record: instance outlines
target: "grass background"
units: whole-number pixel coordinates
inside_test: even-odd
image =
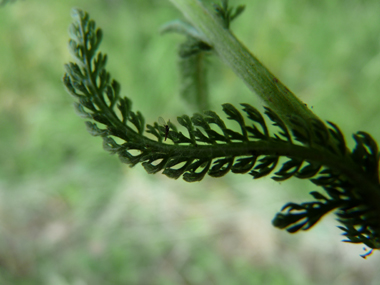
[[[184,39],[179,35],[158,35],[160,25],[182,16],[167,0],[120,0],[42,1],[24,0],[0,7],[0,284],[320,284],[378,284],[380,280],[377,252],[367,260],[361,260],[362,246],[340,243],[341,237],[332,214],[308,232],[292,235],[272,227],[270,221],[287,201],[302,202],[315,187],[306,181],[289,181],[277,184],[268,177],[254,182],[249,175],[228,175],[219,179],[206,178],[202,182],[190,184],[161,175],[147,175],[140,165],[130,169],[101,149],[101,139],[92,137],[86,132],[83,120],[74,114],[72,100],[62,86],[63,64],[71,60],[67,50],[67,28],[71,22],[70,11],[72,7],[79,7],[89,12],[105,33],[100,49],[109,55],[108,70],[122,84],[122,93],[132,99],[135,110],[141,110],[149,124],[161,116],[172,121],[179,115],[193,113],[178,96],[177,46]],[[270,70],[322,118],[337,123],[352,146],[351,134],[359,130],[370,132],[376,140],[380,137],[379,121],[380,59],[380,2],[375,0],[309,1],[254,0],[247,2],[246,12],[231,25],[234,33]],[[211,109],[221,113],[221,104],[246,102],[259,107],[261,103],[232,72],[216,59],[212,59],[210,71]],[[244,4],[242,0],[231,4]]]

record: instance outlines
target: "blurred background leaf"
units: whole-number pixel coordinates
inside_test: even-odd
[[[184,40],[180,35],[159,36],[160,25],[182,16],[167,1],[157,0],[80,0],[38,2],[30,1],[17,1],[1,7],[0,15],[0,284],[333,284],[378,284],[380,275],[376,265],[380,261],[376,253],[367,260],[360,259],[361,247],[341,243],[337,223],[329,216],[310,232],[292,235],[271,227],[272,216],[288,201],[302,202],[315,187],[306,181],[291,181],[280,184],[266,178],[256,182],[248,175],[229,175],[220,179],[207,178],[194,184],[171,180],[162,175],[147,175],[140,165],[131,170],[101,148],[101,139],[88,136],[82,119],[75,115],[70,97],[62,86],[63,64],[71,60],[67,47],[71,7],[79,7],[89,12],[105,33],[101,50],[109,55],[108,69],[121,84],[123,93],[133,100],[134,108],[141,111],[149,124],[161,116],[174,122],[176,117],[188,113],[188,106],[179,97],[177,58],[178,44]],[[269,69],[322,118],[337,123],[351,143],[350,134],[359,130],[368,131],[376,140],[380,138],[379,122],[380,58],[380,2],[375,0],[309,1],[254,0],[249,2],[231,1],[232,5],[247,4],[246,11],[232,27],[236,35]],[[214,58],[210,58],[210,108],[220,113],[222,103],[262,105],[235,75]]]

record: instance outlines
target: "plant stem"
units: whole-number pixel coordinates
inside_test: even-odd
[[[290,120],[290,115],[295,115],[301,118],[307,123],[312,119],[320,119],[284,85],[253,55],[249,51],[228,29],[223,28],[218,18],[212,13],[198,0],[170,0],[182,13],[187,19],[198,31],[201,35],[200,40],[204,41],[213,48],[217,55],[243,80],[250,90],[254,91],[265,103],[268,106],[277,113],[286,124],[294,128],[298,129]],[[380,201],[380,193],[377,185],[372,185],[372,187],[368,187],[369,181],[358,181],[364,183],[367,187],[362,186],[359,190],[361,194],[378,214],[380,217],[380,207],[377,202]],[[376,224],[380,230],[380,221]]]
[[[223,28],[220,22],[199,0],[170,0],[183,14],[187,19],[202,35],[201,39],[205,41],[208,45],[212,46],[217,55],[243,80],[250,90],[254,91],[257,95],[289,125],[292,125],[289,119],[289,115],[295,115],[305,119],[306,123],[311,118],[318,119],[318,117],[312,112],[284,85],[253,55],[249,51],[243,44],[239,42],[233,34],[227,29]]]

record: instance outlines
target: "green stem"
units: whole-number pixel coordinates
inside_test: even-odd
[[[251,54],[245,46],[237,40],[235,36],[227,29],[223,28],[216,16],[209,12],[199,0],[170,0],[183,14],[192,25],[204,36],[200,37],[208,44],[212,46],[217,55],[242,79],[249,88],[253,91],[273,110],[289,125],[293,125],[289,120],[289,115],[296,115],[302,118],[306,121],[311,118],[318,119],[318,117],[312,112],[284,85],[264,66],[260,62],[255,56]]]
[[[320,119],[284,85],[253,55],[247,49],[229,30],[224,28],[214,14],[209,11],[199,0],[170,0],[183,14],[187,19],[198,31],[201,34],[200,39],[204,41],[213,48],[217,55],[243,80],[250,90],[254,91],[270,108],[276,112],[287,125],[297,129],[290,120],[289,115],[295,115],[300,117],[306,122],[310,122],[310,119]],[[377,202],[380,201],[380,193],[377,185],[372,185],[355,172],[356,168],[352,168],[348,173],[352,175],[351,177],[358,185],[362,185],[359,190],[368,202],[377,212],[380,217],[380,207]],[[380,229],[380,221],[378,224]]]

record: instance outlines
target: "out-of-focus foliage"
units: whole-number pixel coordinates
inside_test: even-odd
[[[62,64],[70,59],[67,49],[67,27],[71,21],[70,9],[78,6],[90,12],[102,26],[107,35],[103,45],[104,52],[118,56],[107,63],[123,86],[121,93],[133,98],[135,107],[147,114],[146,122],[154,122],[159,115],[169,120],[188,111],[176,94],[179,90],[175,55],[180,38],[159,36],[158,29],[165,23],[181,15],[167,2],[160,0],[128,1],[114,0],[46,1],[41,5],[34,1],[17,1],[0,9],[0,148],[0,227],[0,284],[203,284],[207,283],[226,284],[326,284],[330,283],[365,284],[379,280],[376,254],[364,262],[358,255],[363,249],[331,241],[340,231],[327,221],[307,235],[292,236],[272,228],[269,219],[289,199],[303,201],[306,185],[258,181],[254,188],[250,177],[227,177],[216,183],[206,179],[195,186],[158,176],[147,176],[138,166],[131,171],[101,149],[99,139],[88,137],[80,118],[73,116],[72,101],[61,87]],[[323,118],[340,123],[343,133],[351,133],[362,129],[380,138],[377,90],[380,89],[378,55],[379,1],[304,1],[296,4],[285,1],[249,1],[245,11],[233,27],[235,34],[284,82]],[[215,109],[225,102],[237,103],[249,101],[253,106],[256,100],[233,74],[215,60],[216,68],[210,70],[210,108]],[[260,232],[254,225],[261,225]]]
[[[6,5],[7,3],[11,3],[17,1],[15,0],[1,0],[0,2],[0,6]]]

